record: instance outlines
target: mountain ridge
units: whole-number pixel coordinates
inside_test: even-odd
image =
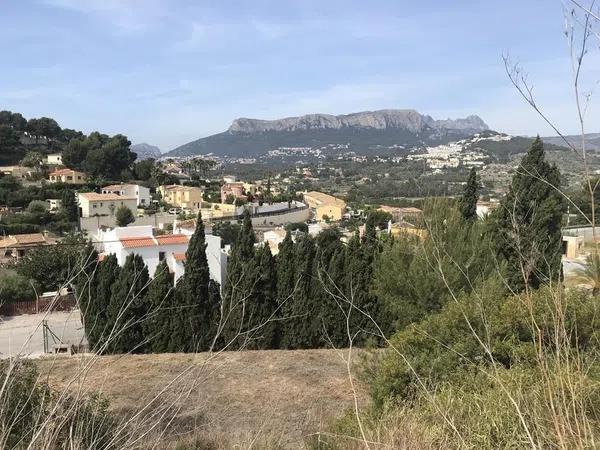
[[[235,119],[226,131],[210,136],[198,139],[178,147],[166,154],[170,156],[189,156],[212,153],[221,156],[257,156],[280,147],[307,147],[316,148],[329,145],[342,145],[349,149],[369,153],[381,151],[381,147],[411,147],[433,143],[442,143],[452,139],[457,139],[490,129],[479,116],[471,115],[464,118],[436,120],[413,109],[386,109],[388,110],[366,111],[341,115],[314,114],[271,120],[244,118]]]

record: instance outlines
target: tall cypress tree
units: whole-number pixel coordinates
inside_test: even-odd
[[[79,213],[77,203],[74,192],[68,189],[65,189],[62,194],[61,203],[61,208],[64,215],[66,219],[70,222],[77,222]]]
[[[106,338],[113,328],[114,324],[114,318],[109,313],[112,288],[119,276],[121,269],[118,264],[116,255],[110,253],[99,265],[97,271],[97,282],[95,288],[95,293],[90,297],[91,301],[88,306],[88,310],[85,316],[86,323],[85,324],[86,332],[90,349],[102,352],[108,351],[103,348],[106,342]]]
[[[98,254],[92,244],[88,242],[80,252],[78,264],[79,271],[74,282],[75,286],[75,293],[79,306],[80,312],[88,341],[89,348],[94,348],[90,342],[89,337],[89,328],[86,324],[91,324],[95,321],[96,311],[96,304],[95,299],[98,280],[98,271],[99,267],[98,260]]]
[[[294,291],[296,279],[296,270],[295,245],[292,239],[290,231],[287,231],[285,238],[279,246],[279,251],[276,257],[277,269],[277,298],[280,305],[285,304],[291,297]]]
[[[232,350],[247,345],[247,342],[252,310],[251,305],[252,296],[258,276],[257,268],[255,264],[255,251],[254,247],[255,237],[249,212],[245,210],[242,227],[232,248],[228,264],[228,271],[224,291],[224,299],[222,323],[222,331],[225,345]]]
[[[348,344],[346,325],[346,314],[349,306],[344,300],[343,296],[346,295],[345,283],[346,271],[346,258],[345,249],[338,239],[336,243],[330,242],[328,246],[322,247],[323,243],[319,243],[322,233],[317,238],[318,245],[317,258],[319,267],[320,305],[319,317],[324,334],[322,341],[323,345],[331,344],[336,347],[342,347]]]
[[[148,270],[142,257],[137,254],[129,254],[126,259],[125,263],[111,291],[111,298],[108,310],[109,323],[114,327],[110,330],[113,332],[108,347],[111,353],[143,353],[145,348],[143,324],[147,317],[146,305],[144,299],[149,278]]]
[[[477,173],[475,168],[472,168],[470,172],[464,192],[460,200],[459,205],[462,215],[465,220],[474,220],[477,216],[476,208],[479,198],[479,191],[480,187]]]
[[[557,189],[560,187],[560,173],[556,166],[547,162],[542,141],[538,136],[522,160],[518,169],[512,180],[509,190],[495,214],[494,239],[498,254],[507,261],[507,280],[512,289],[518,292],[524,290],[526,286],[537,288],[541,284],[561,277],[561,258],[562,250],[561,221],[564,210],[564,201]]]
[[[209,339],[207,335],[211,326],[206,321],[206,311],[210,308],[209,287],[209,270],[206,255],[206,247],[204,225],[199,213],[197,220],[196,228],[187,248],[184,274],[178,282],[175,297],[175,304],[176,310],[173,315],[170,347],[171,351],[178,351],[189,352],[205,350],[205,344]]]
[[[256,252],[255,265],[257,269],[256,280],[251,299],[250,309],[251,309],[249,325],[249,330],[252,330],[252,348],[263,349],[277,348],[279,341],[278,304],[277,301],[277,274],[275,260],[268,245],[264,245]]]
[[[318,284],[315,261],[316,251],[314,239],[308,235],[304,235],[295,245],[296,271],[296,277],[295,288],[292,298],[287,301],[283,309],[283,325],[284,331],[281,343],[283,347],[295,349],[304,348],[312,348],[317,347],[322,335],[319,319],[319,296],[315,295]]]
[[[375,234],[374,226],[367,226],[361,245],[361,241],[357,233],[350,241],[346,249],[346,288],[347,300],[353,304],[350,313],[350,331],[354,334],[361,330],[368,332],[375,332],[376,328],[372,321],[381,324],[385,319],[383,311],[377,300],[376,296],[372,293],[373,265],[375,257],[379,250],[380,246]],[[368,337],[368,333],[361,333],[356,336],[355,345],[363,345]]]
[[[145,338],[148,342],[147,348],[149,352],[156,353],[161,353],[168,352],[171,333],[171,317],[174,311],[174,292],[173,279],[165,259],[157,267],[153,279],[150,283],[145,299],[148,317],[144,324],[143,330]]]

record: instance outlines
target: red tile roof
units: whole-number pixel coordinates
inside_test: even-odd
[[[186,261],[186,257],[185,253],[173,253],[173,254],[175,261],[181,262]]]
[[[120,241],[124,248],[136,248],[156,246],[157,245],[155,241],[152,237],[129,237],[127,238],[121,238]]]
[[[182,234],[172,234],[170,235],[164,235],[156,236],[155,238],[159,245],[187,244],[189,241],[189,236]]]

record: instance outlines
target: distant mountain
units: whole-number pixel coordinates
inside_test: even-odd
[[[160,158],[162,154],[161,150],[157,147],[146,143],[142,143],[138,144],[134,144],[130,146],[131,150],[137,154],[137,160],[141,160],[153,158],[154,159]]]
[[[226,155],[235,157],[258,156],[279,148],[301,147],[312,148],[328,148],[331,153],[341,148],[363,154],[394,153],[416,147],[439,144],[467,137],[490,128],[480,117],[474,115],[461,119],[434,120],[432,117],[410,110],[386,110],[361,112],[345,115],[314,114],[275,120],[264,120],[244,118],[235,119],[227,131],[185,144],[169,152],[168,156],[187,156],[211,153],[222,156]]]
[[[585,137],[586,149],[596,151],[600,150],[600,133],[588,133]],[[565,147],[568,145],[564,141],[560,136],[552,136],[550,137],[543,137],[542,140],[546,143],[553,144]],[[569,135],[565,137],[568,142],[576,148],[579,149],[581,148],[581,135]]]

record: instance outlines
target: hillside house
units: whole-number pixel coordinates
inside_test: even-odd
[[[331,221],[340,221],[342,218],[346,210],[346,203],[342,200],[330,195],[320,192],[312,191],[304,193],[304,200],[313,211],[315,219],[318,221],[323,221],[327,219]]]
[[[44,246],[51,245],[53,244],[43,233],[32,233],[28,234],[22,234],[10,235],[0,240],[0,259],[5,261],[13,259],[19,259],[25,255],[29,251]]]
[[[151,201],[150,189],[144,186],[136,184],[121,184],[109,185],[102,188],[102,194],[114,194],[119,195],[125,197],[135,197],[137,201],[137,206],[144,207],[150,205]]]
[[[192,210],[197,210],[201,208],[203,200],[203,189],[198,187],[177,185],[164,185],[159,187],[159,191],[164,201],[172,206]]]
[[[221,188],[221,202],[226,204],[227,197],[232,196],[236,199],[240,198],[241,199],[245,199],[246,197],[244,194],[244,182],[231,182],[229,183],[225,183]]]
[[[133,254],[140,254],[148,268],[150,276],[153,277],[159,263],[164,260],[173,274],[175,282],[183,275],[184,271],[185,256],[193,230],[183,233],[159,235],[153,235],[153,226],[132,226],[128,227],[118,227],[106,232],[99,231],[98,240],[102,246],[104,255],[115,254],[119,265],[123,266],[128,255]],[[221,249],[221,238],[217,236],[206,234],[206,254],[209,267],[210,278],[222,286],[225,280],[227,267],[227,253]]]
[[[137,209],[137,199],[134,197],[126,197],[119,195],[110,193],[106,194],[102,194],[90,192],[91,193],[80,193],[77,195],[80,217],[109,216],[113,216],[118,208],[121,206],[127,206],[134,214]]]
[[[58,166],[63,165],[62,158],[62,153],[52,153],[45,156],[44,163],[49,166]]]
[[[87,176],[85,173],[71,169],[65,168],[61,169],[57,169],[49,174],[49,183],[61,183],[77,185],[80,184],[85,184],[87,180]]]

